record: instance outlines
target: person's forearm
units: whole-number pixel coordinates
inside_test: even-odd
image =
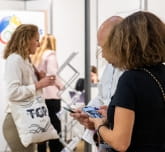
[[[105,126],[101,126],[98,131],[99,133],[99,134],[105,142],[116,150],[120,152],[125,152],[128,148],[130,143],[126,142],[126,140],[122,140],[122,139],[119,133],[116,132],[116,133],[112,130],[108,128]]]
[[[40,84],[41,83],[36,82],[35,85],[36,90],[41,89],[42,88]]]

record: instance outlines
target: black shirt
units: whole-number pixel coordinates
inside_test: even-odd
[[[130,70],[123,73],[119,80],[116,91],[112,99],[108,109],[108,116],[109,128],[113,129],[114,118],[114,114],[115,106],[126,108],[135,111],[135,120],[132,137],[131,144],[127,152],[132,152],[136,150],[136,152],[160,152],[159,148],[163,145],[165,145],[165,102],[163,96],[157,83],[149,74],[142,70]],[[165,67],[162,63],[158,65],[147,68],[160,82],[165,89]]]

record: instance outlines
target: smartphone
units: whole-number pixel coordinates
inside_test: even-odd
[[[96,110],[99,110],[99,108],[90,106],[85,106],[87,107],[83,107],[82,110],[83,111],[89,115],[90,117],[97,118],[102,118],[102,115]]]
[[[72,113],[76,113],[73,111],[74,110],[68,107],[63,107],[64,109]]]

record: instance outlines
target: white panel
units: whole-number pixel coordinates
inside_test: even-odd
[[[148,10],[152,12],[159,17],[164,21],[165,21],[165,1],[163,0],[148,0]]]
[[[107,18],[111,16],[116,15],[122,16],[124,17],[133,12],[139,10],[140,4],[140,0],[99,0],[99,24],[100,24]]]
[[[85,74],[84,73],[84,51],[85,53],[84,46],[84,0],[54,0],[54,4],[53,8],[54,8],[53,16],[54,22],[53,21],[54,34],[56,38],[57,42],[57,55],[60,66],[69,55],[70,53],[75,51],[79,53],[74,60],[73,63],[76,69],[79,69],[81,75]]]
[[[2,10],[7,9],[12,9],[23,10],[24,8],[24,2],[22,1],[18,1],[10,0],[12,1],[6,0],[0,0],[0,10],[4,9]]]

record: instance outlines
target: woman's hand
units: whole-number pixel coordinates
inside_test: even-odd
[[[57,78],[53,75],[49,75],[51,76],[46,76],[40,80],[35,84],[37,90],[38,89],[44,88],[48,86],[54,85],[55,81],[55,78]]]
[[[70,116],[71,116],[78,121],[79,121],[80,125],[81,124],[85,127],[89,129],[94,130],[94,123],[90,121],[89,116],[80,109],[76,109],[78,110],[74,110],[74,113],[71,113]]]
[[[106,119],[107,118],[102,117],[104,118],[91,118],[90,116],[89,121],[92,122],[94,125],[95,130],[96,129],[101,125],[105,123]]]
[[[104,105],[102,107],[101,105],[98,111],[100,113],[101,113],[102,116],[107,119],[107,112],[108,106]]]
[[[38,73],[39,77],[39,81],[40,80],[46,76],[46,73],[43,71],[39,71]]]

